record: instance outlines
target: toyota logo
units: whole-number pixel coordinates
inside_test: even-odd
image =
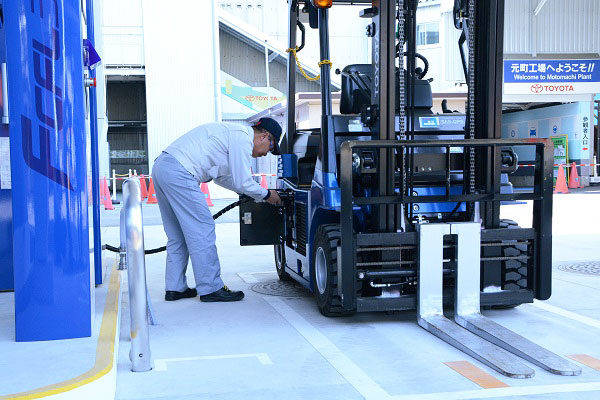
[[[532,85],[531,88],[530,88],[533,93],[538,93],[542,92],[544,87],[540,84],[534,84],[536,85]]]

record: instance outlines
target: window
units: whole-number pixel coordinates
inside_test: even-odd
[[[430,22],[428,23],[421,23],[417,25],[417,35],[416,42],[417,46],[439,44],[439,22]]]

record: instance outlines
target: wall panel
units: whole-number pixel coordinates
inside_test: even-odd
[[[149,164],[152,164],[155,158],[174,140],[196,126],[215,120],[214,73],[214,58],[212,42],[217,38],[213,38],[211,1],[196,1],[174,0],[166,7],[164,2],[145,0],[143,4],[144,33],[146,72],[146,86]]]

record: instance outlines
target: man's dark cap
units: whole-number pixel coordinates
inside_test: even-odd
[[[273,150],[271,150],[271,154],[279,155],[280,153],[279,142],[281,138],[282,130],[281,126],[273,119],[268,117],[264,117],[259,119],[259,121],[253,126],[259,129],[263,129],[273,135],[275,142]]]

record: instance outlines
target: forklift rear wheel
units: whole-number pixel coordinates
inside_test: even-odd
[[[274,254],[276,270],[278,276],[281,281],[289,281],[292,279],[290,275],[285,270],[286,265],[285,252],[284,244],[275,244],[274,247]]]
[[[325,316],[331,317],[352,315],[354,312],[345,310],[342,307],[341,299],[337,291],[337,247],[341,237],[339,226],[335,224],[321,225],[317,231],[315,237],[315,243],[312,258],[312,283],[317,304],[321,313]]]

